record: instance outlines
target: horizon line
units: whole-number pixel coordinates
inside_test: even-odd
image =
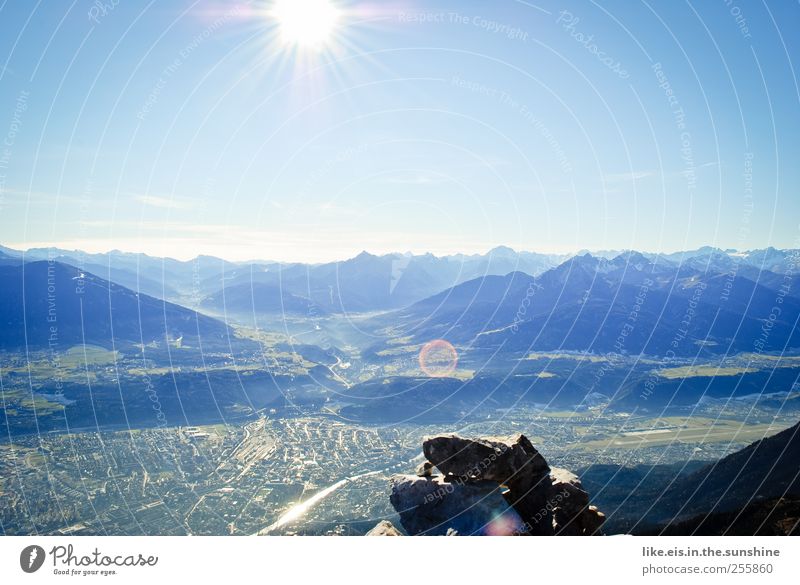
[[[338,259],[313,261],[301,260],[278,260],[262,258],[250,258],[242,260],[233,260],[222,255],[200,253],[196,255],[182,258],[168,255],[156,255],[142,251],[133,251],[116,248],[90,252],[80,248],[71,249],[55,245],[43,246],[39,245],[26,248],[15,247],[19,244],[11,243],[10,245],[0,244],[0,253],[7,251],[23,256],[34,251],[56,250],[60,252],[82,254],[88,256],[119,254],[135,256],[140,255],[151,258],[181,262],[191,262],[203,257],[216,259],[233,264],[248,264],[261,263],[318,265],[348,261],[364,254],[376,257],[396,256],[413,257],[431,256],[438,258],[485,256],[499,249],[506,249],[518,255],[527,254],[562,257],[566,259],[587,253],[593,256],[601,256],[611,254],[616,256],[629,252],[654,255],[672,255],[697,251],[706,248],[729,254],[746,254],[767,250],[792,251],[798,248],[780,248],[771,245],[761,248],[753,248],[741,250],[736,248],[723,248],[707,244],[694,248],[663,251],[638,250],[634,248],[612,249],[614,248],[601,249],[581,248],[576,250],[560,252],[545,252],[515,248],[509,245],[501,244],[490,247],[483,252],[458,252],[439,254],[430,251],[420,252],[407,251],[403,252],[399,251],[376,253],[363,249],[359,252]]]

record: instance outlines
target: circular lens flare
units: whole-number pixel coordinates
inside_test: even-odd
[[[279,23],[281,39],[288,45],[295,45],[308,48],[320,48],[328,42],[336,26],[339,16],[339,11],[332,0],[276,0],[271,11],[271,16]]]
[[[438,339],[429,342],[424,345],[420,351],[419,358],[419,364],[422,371],[427,375],[431,377],[445,377],[450,375],[455,371],[458,361],[458,355],[454,346],[445,340]]]

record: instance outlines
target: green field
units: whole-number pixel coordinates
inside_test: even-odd
[[[607,438],[593,440],[580,443],[576,447],[585,450],[600,450],[622,448],[639,448],[668,445],[674,443],[698,444],[727,442],[750,443],[779,432],[785,428],[785,424],[773,423],[747,424],[730,420],[717,420],[700,417],[685,418],[679,417],[665,417],[638,422],[628,430],[623,430]]]

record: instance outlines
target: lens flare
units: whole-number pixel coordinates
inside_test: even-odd
[[[424,345],[420,351],[419,358],[419,364],[422,371],[427,375],[431,377],[446,377],[450,375],[455,371],[458,361],[458,354],[454,346],[445,340],[438,339],[429,342]]]

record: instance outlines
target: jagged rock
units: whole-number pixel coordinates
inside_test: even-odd
[[[425,461],[418,467],[417,472],[418,477],[432,477],[434,470],[434,465],[428,461]]]
[[[570,494],[570,503],[574,505],[579,505],[582,507],[589,504],[589,494],[584,490],[580,479],[574,473],[562,468],[552,467],[550,471],[551,482],[554,490],[563,490]]]
[[[429,438],[423,442],[423,452],[428,461],[419,468],[417,476],[399,476],[393,479],[391,500],[409,534],[446,534],[449,528],[462,534],[475,534],[586,535],[597,534],[606,517],[589,503],[589,495],[576,475],[564,469],[552,468],[524,435],[517,435],[511,439],[489,438],[472,439],[448,435]],[[433,465],[442,472],[444,476],[431,476]]]
[[[402,534],[390,521],[386,520],[382,520],[374,527],[366,533],[366,536],[402,536]]]
[[[553,535],[552,506],[548,505],[550,467],[544,458],[523,434],[509,439],[494,438],[472,439],[449,435],[430,438],[423,442],[423,452],[426,458],[448,477],[452,477],[464,481],[490,480],[508,488],[504,496],[526,523],[526,532],[538,535]]]
[[[504,484],[515,481],[527,476],[539,477],[549,472],[549,468],[545,460],[524,435],[518,435],[510,440],[496,438],[478,439],[468,439],[453,435],[429,438],[423,442],[423,452],[427,460],[434,465],[445,475],[452,475],[470,480],[486,479]]]
[[[582,483],[578,477],[570,471],[559,468],[551,468],[550,478],[552,483],[550,499],[553,503],[553,520],[554,532],[558,535],[591,535],[597,532],[605,519],[605,515],[598,511],[596,507],[589,505],[589,494],[583,488]]]
[[[580,517],[589,504],[589,494],[582,489],[582,485],[578,477],[567,470],[558,468],[552,468],[550,476],[551,484],[549,500],[551,501],[553,509],[553,525],[555,534],[562,535],[581,535],[584,531],[584,527]]]
[[[599,511],[596,506],[591,505],[580,515],[580,523],[584,530],[583,534],[588,535],[595,535],[600,534],[600,528],[605,521],[606,518],[604,513]]]
[[[519,515],[506,501],[501,493],[501,489],[496,482],[484,480],[466,482],[458,481],[445,481],[442,476],[424,477],[404,475],[392,477],[391,503],[398,512],[403,526],[409,535],[447,535],[449,530],[461,535],[517,534],[525,532],[525,525]]]

